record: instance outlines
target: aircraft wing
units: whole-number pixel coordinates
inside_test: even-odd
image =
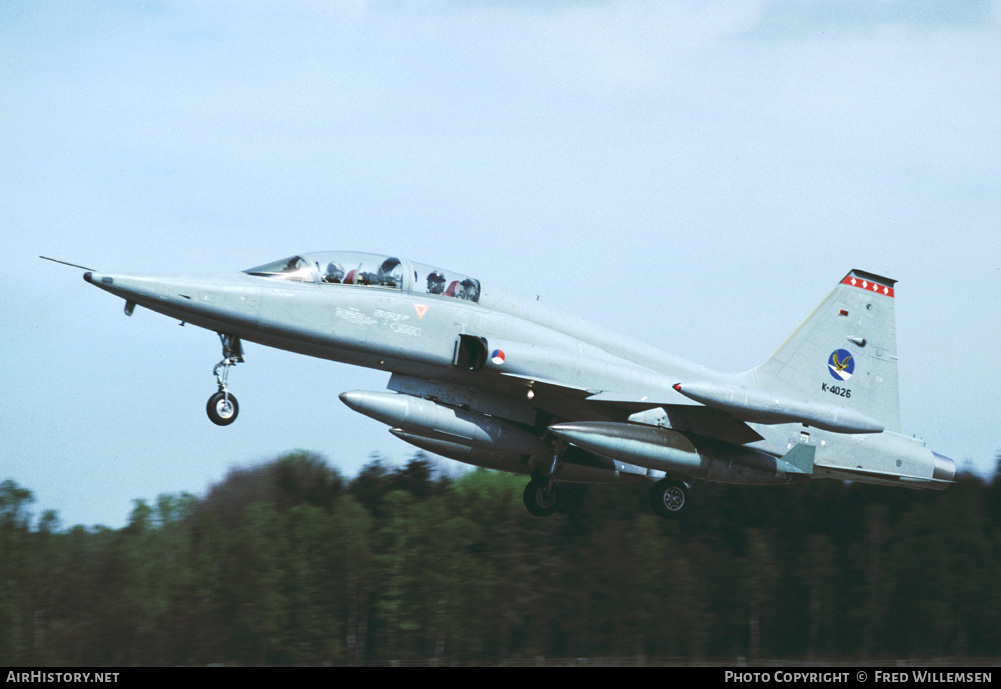
[[[481,342],[480,365],[475,371],[477,387],[522,400],[553,418],[576,421],[632,421],[656,425],[736,444],[746,444],[763,439],[748,423],[777,424],[797,423],[845,434],[877,433],[883,430],[882,424],[866,415],[842,406],[769,393],[728,383],[697,381],[676,382],[650,369],[596,352],[584,351],[573,352],[560,348],[494,339]],[[658,410],[652,420],[643,416],[652,410]]]
[[[673,389],[662,389],[650,385],[647,393],[626,392],[589,389],[576,385],[505,370],[492,376],[492,389],[497,392],[510,394],[512,386],[527,399],[530,389],[532,406],[554,417],[579,421],[645,421],[639,416],[648,412],[656,417],[653,424],[737,444],[744,444],[759,441],[763,437],[748,425],[725,411],[712,408],[684,396]]]
[[[883,430],[883,425],[874,419],[841,407],[770,395],[740,387],[706,382],[676,383],[667,390],[649,380],[632,382],[641,392],[600,390],[511,370],[498,370],[502,365],[492,365],[493,390],[506,394],[514,392],[531,400],[532,406],[558,418],[579,421],[635,421],[654,424],[735,444],[753,443],[763,438],[748,423],[773,424],[797,423],[845,434],[877,433]],[[654,420],[647,420],[640,415],[655,410],[659,413]],[[631,378],[635,372],[628,368],[624,377]]]
[[[766,425],[796,423],[844,434],[880,433],[884,428],[882,423],[865,415],[841,407],[764,394],[744,388],[707,383],[693,384],[676,384],[672,387],[685,398],[679,400],[660,391],[645,395],[607,391],[595,392],[569,389],[565,386],[558,386],[552,390],[554,398],[572,392],[575,400],[586,394],[575,407],[579,416],[560,414],[566,418],[582,420],[625,420],[656,425],[736,444],[745,444],[763,440],[762,436],[748,424],[755,423]],[[592,416],[580,415],[591,411]],[[596,414],[597,409],[603,410],[602,414]]]

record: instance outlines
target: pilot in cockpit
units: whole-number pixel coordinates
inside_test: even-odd
[[[436,270],[428,274],[427,281],[427,292],[431,294],[441,294],[443,293],[446,280],[443,274],[439,271]]]
[[[475,280],[467,278],[460,283],[459,298],[471,301],[478,301],[479,293],[479,287]]]
[[[399,259],[390,257],[386,259],[380,266],[375,280],[375,284],[391,287],[398,287],[398,276],[393,274],[393,271],[397,269],[400,265]]]
[[[326,283],[337,284],[341,283],[344,277],[344,271],[340,264],[336,262],[329,262],[323,275],[323,281]]]

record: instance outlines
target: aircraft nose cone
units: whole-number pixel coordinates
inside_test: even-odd
[[[88,271],[83,274],[83,279],[90,284],[100,287],[113,286],[115,285],[115,280],[112,276],[106,275],[96,274],[92,271]]]

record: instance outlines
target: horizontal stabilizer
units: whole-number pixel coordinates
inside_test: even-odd
[[[913,476],[904,476],[890,472],[848,467],[820,465],[831,476],[844,480],[854,480],[866,483],[897,486],[918,489],[943,490],[954,483],[954,467],[937,466],[933,477]]]
[[[725,411],[738,420],[765,424],[798,423],[838,433],[856,434],[881,432],[884,428],[883,424],[861,413],[842,407],[781,397],[761,391],[736,386],[697,382],[675,384],[674,388],[683,395],[708,406]]]

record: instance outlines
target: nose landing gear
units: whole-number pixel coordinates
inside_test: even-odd
[[[213,374],[217,378],[218,391],[209,398],[206,409],[209,419],[217,425],[222,426],[228,425],[235,421],[239,411],[239,407],[236,397],[229,392],[227,383],[229,368],[244,361],[241,340],[237,337],[219,333],[223,351],[223,360],[216,364],[213,370]]]

